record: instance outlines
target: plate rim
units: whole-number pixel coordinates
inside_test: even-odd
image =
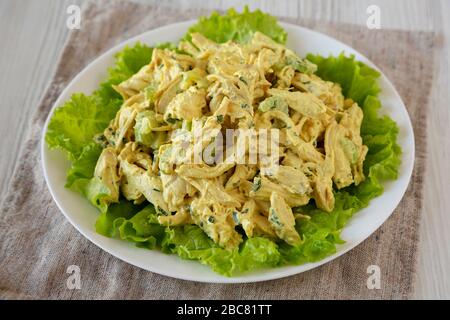
[[[359,55],[362,59],[358,58],[358,61],[362,61],[379,71],[385,82],[389,86],[395,97],[400,103],[407,116],[406,121],[407,126],[406,130],[411,136],[411,140],[410,150],[411,161],[404,175],[407,175],[407,181],[399,199],[392,207],[389,214],[377,225],[372,228],[369,235],[357,241],[351,246],[342,250],[338,250],[333,254],[319,261],[311,263],[296,265],[289,265],[293,269],[286,271],[281,271],[280,267],[264,269],[271,272],[257,275],[251,279],[247,279],[251,272],[245,273],[241,276],[227,277],[217,274],[217,278],[213,280],[204,280],[197,277],[183,274],[179,275],[172,272],[141,265],[139,263],[131,262],[125,257],[99,243],[85,232],[63,209],[51,186],[46,165],[46,147],[45,137],[49,122],[55,111],[61,104],[62,97],[65,96],[71,87],[100,60],[112,55],[129,44],[139,41],[149,33],[157,32],[167,28],[186,27],[190,24],[196,23],[197,19],[188,20],[169,24],[148,30],[132,37],[124,40],[96,56],[79,72],[67,83],[53,104],[48,114],[41,133],[40,144],[40,160],[46,184],[51,195],[59,210],[76,230],[82,234],[85,238],[98,247],[124,262],[148,271],[173,278],[203,283],[220,283],[224,284],[241,283],[251,283],[279,279],[299,274],[314,269],[327,263],[347,253],[355,248],[370,237],[374,232],[380,228],[393,213],[403,198],[410,183],[414,167],[415,159],[415,137],[410,115],[400,95],[388,77],[369,59],[363,54],[349,45],[337,39],[319,31],[279,20],[279,24],[285,28],[297,28],[310,33],[317,34],[325,38],[329,41],[333,41],[351,49]],[[177,256],[181,263],[186,261]],[[404,161],[404,154],[402,154],[402,161]],[[302,268],[302,270],[294,270],[297,268]],[[124,240],[115,239],[119,242]],[[276,270],[280,270],[277,274]],[[200,262],[194,261],[199,264]]]

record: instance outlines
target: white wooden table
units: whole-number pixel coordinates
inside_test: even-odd
[[[255,0],[247,2],[251,9],[258,8],[279,16],[312,18],[365,25],[368,15],[365,11],[369,5],[378,5],[381,11],[381,27],[411,30],[433,30],[444,34],[444,49],[438,60],[439,70],[436,75],[436,86],[433,91],[431,113],[428,119],[428,152],[427,177],[425,187],[425,208],[421,227],[419,269],[416,287],[416,297],[428,299],[435,298],[450,298],[450,135],[450,101],[449,91],[450,23],[446,16],[450,11],[450,0],[405,0],[401,1],[381,0],[350,0],[334,1],[330,0],[312,1]],[[66,9],[70,4],[80,4],[82,0],[0,0],[0,118],[0,146],[1,150],[0,163],[0,199],[3,198],[17,160],[17,152],[26,132],[28,120],[33,113],[55,69],[58,56],[69,32],[66,23],[67,16]],[[215,1],[193,0],[172,0],[164,1],[140,0],[140,2],[164,3],[160,5],[184,8],[194,6],[212,9],[225,9],[232,6],[238,9],[243,7],[241,1],[233,0]]]

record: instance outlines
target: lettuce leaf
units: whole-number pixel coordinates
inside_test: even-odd
[[[280,263],[281,256],[275,243],[265,238],[255,238],[247,239],[240,248],[232,251],[221,248],[216,244],[196,225],[187,225],[175,227],[163,227],[158,223],[156,211],[151,204],[138,213],[127,218],[124,209],[127,203],[111,206],[107,213],[101,215],[97,223],[97,232],[109,236],[117,235],[122,239],[136,244],[136,246],[149,249],[160,248],[163,252],[176,254],[184,259],[197,260],[204,264],[209,266],[216,272],[229,276],[235,273],[263,267],[273,267]]]
[[[115,237],[118,233],[117,227],[121,226],[120,225],[117,219],[130,219],[138,213],[142,209],[144,205],[135,206],[132,202],[125,200],[121,200],[120,202],[115,204],[111,204],[106,211],[102,212],[97,218],[95,226],[96,232],[102,235],[109,237]]]
[[[92,177],[95,169],[96,163],[100,155],[102,150],[101,146],[97,144],[92,142],[84,147],[81,152],[80,156],[72,162],[72,165],[68,172],[67,177],[67,181],[65,187],[69,188],[75,191],[82,193],[85,187],[88,182]]]
[[[278,245],[274,242],[268,239],[261,237],[253,237],[245,240],[239,252],[239,256],[238,263],[239,268],[238,271],[241,272],[262,268],[273,268],[281,263],[281,254],[279,250]]]
[[[237,254],[236,251],[229,251],[218,246],[204,233],[202,229],[195,225],[184,225],[186,226],[175,227],[166,229],[166,236],[163,242],[163,251],[169,253],[175,253],[183,259],[198,260],[202,263],[210,266],[215,271],[223,274],[230,275],[238,268],[236,258]]]
[[[92,142],[95,134],[102,132],[116,114],[118,109],[109,104],[105,105],[98,103],[98,99],[95,95],[91,96],[87,96],[81,93],[73,94],[71,99],[62,106],[56,109],[49,123],[46,135],[46,142],[50,148],[61,148],[67,151],[71,160],[77,159],[82,152],[84,147]]]
[[[165,228],[158,223],[155,209],[153,205],[149,205],[129,219],[122,217],[115,219],[113,225],[113,229],[118,230],[120,238],[127,241],[135,243],[139,247],[150,249],[154,249],[156,246],[161,244],[165,236]]]
[[[342,53],[336,57],[330,56],[326,58],[319,55],[308,54],[307,59],[318,66],[317,75],[326,80],[338,83],[341,85],[342,91],[345,97],[353,99],[356,102],[361,106],[363,105],[366,98],[369,95],[375,96],[379,93],[380,89],[377,82],[377,78],[379,77],[380,73],[361,62],[355,61],[354,55],[347,57]]]
[[[389,116],[378,117],[377,112],[382,106],[378,98],[368,95],[362,107],[364,116],[361,128],[361,134],[364,144],[368,146],[369,150],[364,163],[364,169],[367,179],[358,186],[353,188],[351,191],[360,198],[364,205],[367,206],[370,200],[383,193],[383,186],[381,182],[388,179],[397,179],[398,175],[398,169],[401,163],[401,149],[397,142],[397,138],[399,130],[397,124]]]
[[[218,43],[223,43],[232,40],[244,43],[250,40],[254,32],[258,31],[268,36],[277,42],[283,44],[286,42],[287,34],[285,30],[280,27],[276,18],[257,10],[251,12],[247,6],[245,6],[243,12],[239,13],[233,9],[229,9],[225,15],[221,15],[215,11],[208,17],[201,17],[198,22],[189,28],[187,33],[183,38],[189,41],[191,40],[190,34],[196,32],[200,33],[206,37]]]

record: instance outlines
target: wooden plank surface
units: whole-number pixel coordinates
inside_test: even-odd
[[[416,291],[416,298],[450,298],[450,196],[449,192],[450,174],[450,107],[449,103],[450,75],[449,59],[450,53],[450,23],[444,14],[450,12],[450,0],[404,0],[400,1],[382,0],[310,0],[306,1],[282,0],[254,0],[245,2],[253,9],[258,8],[279,16],[312,18],[333,21],[366,25],[367,15],[366,10],[369,5],[378,5],[381,11],[381,27],[409,30],[433,30],[442,34],[444,39],[444,49],[438,58],[435,87],[432,96],[432,105],[428,119],[428,152],[427,177],[425,185],[425,205],[421,228],[419,248],[420,253]],[[53,74],[60,51],[70,30],[66,27],[67,7],[72,4],[82,4],[83,0],[1,0],[0,5],[0,98],[0,148],[2,152],[0,159],[0,201],[3,197],[17,161],[17,153],[27,128],[27,123]],[[139,0],[144,2],[179,8],[198,7],[213,9],[225,9],[232,6],[242,10],[243,1],[233,0],[214,1],[194,0],[169,0],[165,1]]]

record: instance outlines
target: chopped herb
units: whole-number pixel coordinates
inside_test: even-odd
[[[291,66],[296,70],[302,73],[308,74],[312,74],[316,72],[317,70],[317,65],[313,64],[313,63],[306,59],[302,59],[294,55],[291,55],[286,57],[286,63]]]
[[[245,214],[249,212],[249,208],[247,208],[245,209],[240,213]]]
[[[163,63],[159,65],[158,68],[161,69],[165,66],[164,65]]]
[[[240,75],[239,80],[245,84],[246,85],[248,85],[247,81],[241,76]]]
[[[261,179],[260,177],[256,177],[254,180],[254,181],[252,189],[253,192],[257,192],[261,187]]]
[[[259,105],[258,109],[262,112],[266,112],[270,110],[277,109],[287,114],[288,114],[289,110],[289,108],[287,102],[281,97],[277,96],[274,96],[267,98],[259,104]]]
[[[144,93],[145,99],[151,103],[153,103],[155,99],[156,93],[158,89],[158,85],[155,83],[151,83],[144,89]]]
[[[277,217],[276,211],[272,208],[270,208],[270,210],[269,221],[278,226],[283,226],[283,225],[279,219],[278,215]]]
[[[153,191],[160,192],[162,191],[156,188],[153,188]]]
[[[107,143],[108,142],[106,138],[103,134],[99,134],[99,135],[94,136],[94,142],[102,146],[102,147],[106,147]]]
[[[250,107],[249,106],[247,103],[242,103],[241,106],[242,109],[246,109]]]
[[[166,119],[166,122],[170,124],[175,124],[177,121],[178,120],[174,118],[170,118],[170,117]]]
[[[208,218],[208,222],[210,223],[214,223],[215,222],[215,218],[213,216],[209,216]]]
[[[168,216],[168,213],[164,210],[158,206],[155,206],[155,209],[157,213],[158,214],[166,216]]]
[[[232,215],[233,217],[233,221],[234,219],[235,224],[239,224],[239,220],[238,213],[237,211],[233,211]]]
[[[218,123],[222,123],[224,119],[223,115],[217,115],[216,118]]]

